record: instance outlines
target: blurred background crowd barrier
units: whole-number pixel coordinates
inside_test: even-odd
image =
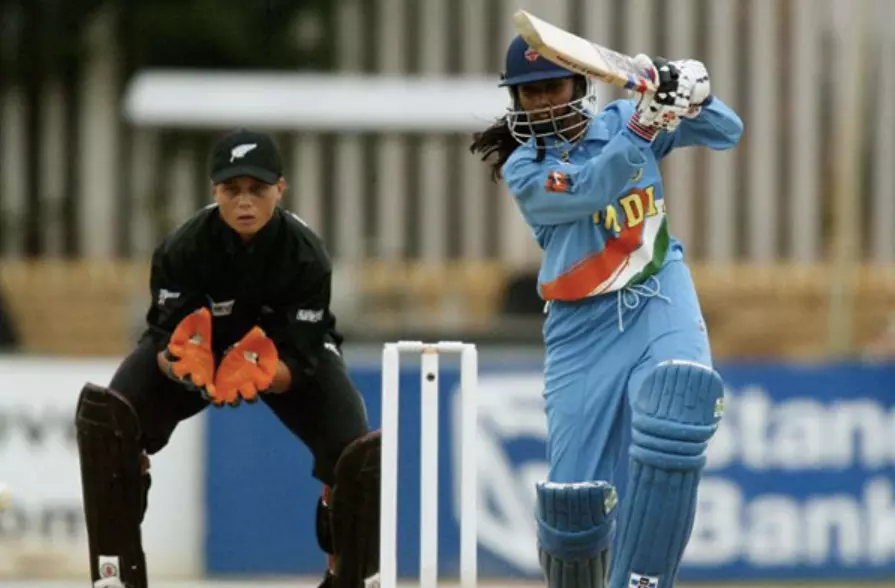
[[[895,35],[893,0],[33,0],[0,0],[0,349],[0,424],[0,478],[14,478],[36,461],[49,471],[65,471],[69,493],[0,519],[0,541],[16,539],[17,558],[0,559],[0,574],[46,574],[47,539],[61,516],[64,536],[78,536],[78,491],[67,408],[85,378],[103,379],[139,333],[148,303],[148,260],[157,240],[210,200],[206,154],[217,135],[241,125],[273,132],[287,160],[287,205],[323,236],[335,260],[334,308],[356,358],[388,339],[460,339],[481,344],[494,360],[524,358],[524,385],[537,399],[542,306],[533,287],[540,254],[506,189],[489,181],[488,169],[467,151],[472,134],[503,113],[509,98],[496,84],[518,7],[621,51],[703,60],[712,74],[713,89],[746,123],[742,143],[733,151],[678,150],[663,162],[670,227],[687,248],[716,355],[722,365],[812,363],[816,373],[730,371],[738,394],[784,408],[860,406],[838,422],[828,413],[807,411],[814,431],[848,431],[863,420],[892,433],[891,371],[836,371],[842,362],[886,362],[895,356]],[[752,527],[728,543],[709,532],[698,545],[732,548],[718,568],[700,568],[690,578],[757,577],[767,568],[781,577],[889,577],[895,570],[895,552],[886,534],[868,527],[891,507],[872,475],[892,479],[895,453],[850,447],[858,457],[843,471],[834,451],[816,453],[809,469],[831,478],[802,477],[786,458],[725,463],[743,500],[762,495],[778,465],[785,496],[811,497],[814,480],[850,495],[878,489],[858,527],[841,527],[844,536],[872,539],[789,552]],[[254,545],[274,550],[234,559],[223,531],[208,538],[198,521],[183,530],[184,543],[171,544],[163,529],[178,513],[220,515],[217,529],[282,524],[282,505],[299,504],[310,518],[315,487],[306,499],[260,496],[249,520],[234,518],[228,506],[195,490],[188,502],[177,506],[177,488],[162,486],[160,503],[174,508],[147,533],[172,574],[309,571],[314,565],[289,559],[310,541],[300,525],[266,535],[260,526]],[[262,438],[273,424],[215,414],[199,424],[211,433],[183,433],[184,456],[203,456],[211,439]],[[506,529],[489,543],[497,549],[515,544],[519,553],[486,561],[492,576],[536,575],[528,543],[512,544],[519,530]],[[187,485],[189,467],[213,469],[203,483],[212,485],[256,464],[251,458],[232,467],[213,455],[167,465]],[[261,460],[272,472],[290,467],[292,439],[276,437]],[[735,437],[786,454],[808,432],[776,437]],[[793,531],[809,535],[836,518],[812,505]],[[375,371],[356,371],[376,415]],[[520,388],[513,374],[491,386],[497,396]],[[192,547],[207,554],[209,565],[176,559]],[[308,484],[302,469],[300,481],[256,477],[260,484]],[[50,458],[40,452],[53,436],[41,429],[62,432]],[[772,501],[743,510],[743,522],[762,508],[784,508]],[[533,453],[509,453],[508,465],[527,463]],[[754,537],[766,543],[766,551],[743,555]],[[603,103],[624,95],[603,87]],[[774,553],[793,556],[774,564]],[[765,477],[747,477],[753,466]]]
[[[879,98],[895,93],[894,35],[889,28],[895,6],[885,0],[531,0],[360,0],[235,2],[134,0],[3,0],[0,72],[0,284],[21,350],[59,353],[121,353],[132,336],[146,295],[146,259],[159,238],[210,199],[204,160],[211,141],[224,131],[244,124],[275,132],[288,160],[288,205],[319,231],[329,244],[340,276],[335,303],[351,338],[376,340],[406,332],[537,342],[540,311],[531,282],[540,255],[505,189],[489,182],[486,168],[466,151],[472,134],[502,112],[508,97],[496,85],[515,7],[522,7],[623,51],[702,58],[713,74],[713,90],[741,114],[747,128],[741,145],[732,152],[679,151],[665,161],[671,228],[688,248],[717,352],[722,356],[822,356],[860,353],[886,335],[895,289],[895,198],[895,102]],[[621,96],[607,89],[603,101]]]

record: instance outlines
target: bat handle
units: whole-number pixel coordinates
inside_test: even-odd
[[[629,90],[642,94],[648,92],[655,91],[656,87],[655,83],[650,79],[646,77],[637,75],[629,75],[628,80],[624,87]]]

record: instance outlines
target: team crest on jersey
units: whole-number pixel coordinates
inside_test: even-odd
[[[536,61],[539,57],[539,53],[533,49],[531,47],[525,51],[524,56],[527,61],[532,62]]]
[[[545,186],[545,190],[549,192],[562,193],[571,191],[572,187],[572,179],[564,173],[559,171],[550,171],[547,176],[547,180]]]

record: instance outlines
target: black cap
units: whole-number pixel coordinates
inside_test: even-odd
[[[223,137],[213,148],[210,165],[210,178],[213,183],[219,183],[238,176],[250,176],[268,184],[276,184],[283,175],[283,164],[278,150],[272,138],[266,134],[245,129],[239,129]]]

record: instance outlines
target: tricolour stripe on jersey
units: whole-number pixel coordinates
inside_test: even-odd
[[[617,238],[608,239],[603,250],[586,258],[552,281],[541,285],[540,294],[546,300],[576,300],[620,289],[629,284],[640,281],[653,274],[662,266],[668,247],[669,238],[663,200],[655,203],[659,209],[659,214],[647,217],[642,223],[632,227],[624,227]]]

